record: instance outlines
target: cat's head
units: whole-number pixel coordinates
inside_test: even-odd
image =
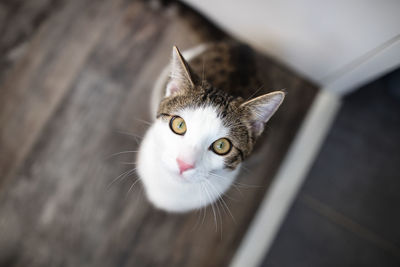
[[[206,179],[210,179],[215,174],[236,170],[243,160],[249,156],[254,147],[256,141],[263,131],[265,123],[269,120],[283,101],[285,95],[282,91],[277,91],[248,100],[233,97],[199,78],[197,74],[192,71],[189,65],[175,46],[173,52],[170,78],[166,87],[165,96],[160,104],[157,115],[157,125],[159,136],[159,152],[162,156],[163,163],[169,171],[181,177],[183,182],[196,182]]]

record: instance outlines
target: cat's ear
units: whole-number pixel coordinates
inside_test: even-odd
[[[193,88],[194,84],[190,68],[188,64],[176,46],[174,45],[172,55],[171,66],[170,79],[167,85],[166,92],[166,96],[169,96],[175,93],[179,93],[181,91]]]
[[[275,91],[255,98],[241,104],[241,106],[244,110],[246,114],[246,119],[250,125],[253,134],[257,137],[263,132],[265,123],[268,121],[277,110],[283,101],[285,94],[283,91]]]

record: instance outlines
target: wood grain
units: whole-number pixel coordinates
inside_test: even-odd
[[[14,0],[4,0],[0,2],[0,82],[1,82],[13,65],[24,55],[26,51],[32,36],[38,31],[44,22],[48,19],[51,14],[55,13],[65,4],[65,0],[38,0],[34,1]]]
[[[172,45],[177,43],[183,50],[204,41],[217,40],[228,37],[189,10],[172,5],[155,10],[140,1],[88,1],[68,1],[47,18],[32,37],[26,52],[10,70],[1,86],[0,113],[1,136],[0,143],[0,266],[226,266],[237,248],[273,176],[280,164],[295,134],[317,91],[316,87],[267,57],[260,58],[260,67],[265,69],[266,86],[275,89],[287,88],[289,92],[286,103],[268,126],[267,141],[248,162],[236,186],[224,198],[234,220],[220,202],[215,221],[212,208],[182,215],[169,214],[156,210],[146,202],[140,183],[128,191],[135,179],[135,175],[109,185],[120,173],[135,167],[120,162],[133,162],[135,153],[122,154],[109,158],[115,152],[136,150],[149,118],[149,99],[152,86],[159,72],[168,61]],[[126,132],[140,137],[131,136],[120,132]],[[202,25],[198,31],[194,25]]]

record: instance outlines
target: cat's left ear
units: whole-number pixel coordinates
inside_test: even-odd
[[[193,78],[188,64],[176,46],[174,45],[172,55],[171,66],[170,79],[167,85],[166,92],[166,96],[169,96],[175,93],[179,93],[181,91],[193,88],[194,86]]]
[[[265,123],[268,121],[277,110],[283,101],[286,94],[282,91],[275,91],[255,98],[241,104],[241,106],[247,114],[247,118],[246,119],[249,123],[253,134],[257,137],[263,132]]]

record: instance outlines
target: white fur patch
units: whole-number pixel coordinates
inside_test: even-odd
[[[187,129],[185,135],[178,135],[171,131],[168,122],[162,119],[156,120],[146,133],[139,150],[138,159],[138,173],[144,185],[148,199],[157,207],[171,212],[183,212],[203,207],[217,200],[232,184],[239,170],[240,165],[233,171],[224,168],[224,157],[216,154],[209,149],[210,145],[218,139],[227,136],[228,130],[223,124],[213,106],[193,109],[185,109],[173,114],[181,117],[185,120]],[[177,157],[194,163],[195,167],[185,172],[181,175],[176,161]]]

